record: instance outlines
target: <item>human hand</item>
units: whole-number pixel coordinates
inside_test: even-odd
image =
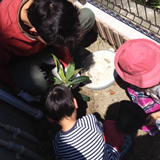
[[[22,89],[21,92],[18,94],[17,95],[26,101],[30,103],[31,102],[36,101],[34,102],[39,102],[40,100],[40,96],[35,96],[37,97],[32,96],[26,92],[25,93]]]
[[[146,121],[146,126],[149,126],[157,124],[156,123],[156,121],[159,117],[160,119],[160,111],[153,113],[147,116]]]

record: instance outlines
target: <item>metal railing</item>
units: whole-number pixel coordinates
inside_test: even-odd
[[[142,33],[158,42],[160,42],[160,14],[159,7],[154,5],[155,4],[155,0],[148,0],[151,2],[146,2],[146,0],[87,0],[87,2],[93,5],[98,8],[114,17],[124,23],[137,30]],[[79,0],[80,2],[83,1],[83,5],[85,0]],[[151,4],[150,5],[150,6],[147,5]]]

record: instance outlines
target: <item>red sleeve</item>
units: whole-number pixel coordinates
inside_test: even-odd
[[[115,124],[115,121],[107,120],[103,123],[104,131],[104,135],[103,135],[105,142],[113,147],[120,153],[122,152],[123,141],[124,141],[123,133],[119,130],[118,129]]]
[[[68,47],[63,48],[57,47],[53,48],[55,49],[57,58],[62,62],[65,68],[68,66],[69,62],[73,60],[72,58],[69,50]]]

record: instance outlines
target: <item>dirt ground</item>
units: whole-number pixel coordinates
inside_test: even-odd
[[[114,119],[115,116],[117,111],[113,104],[122,100],[130,100],[126,93],[126,88],[129,85],[122,80],[123,79],[117,78],[116,82],[108,88],[100,90],[92,90],[85,87],[85,86],[81,88],[84,89],[80,92],[82,93],[89,96],[91,101],[87,102],[88,109],[87,107],[86,112],[87,113],[91,113],[98,112],[103,120],[104,118],[105,120],[106,113],[107,111],[108,116],[109,116]],[[126,156],[125,155],[124,160],[160,160],[160,138],[159,136],[155,136],[153,137],[148,135],[144,132],[140,130],[138,130],[138,132],[131,135],[133,139],[133,144],[130,150]],[[96,42],[95,42],[85,49],[88,51],[92,53],[92,52],[100,50],[107,50],[111,48],[109,44],[101,39],[102,38],[98,37]]]
[[[85,87],[85,86],[81,87],[82,90],[80,92],[90,97],[90,101],[86,102],[80,100],[78,103],[79,106],[78,111],[78,117],[80,117],[86,114],[91,113],[95,113],[99,120],[103,121],[107,118],[113,120],[116,118],[117,112],[117,103],[121,101],[122,100],[130,100],[130,98],[126,93],[126,89],[129,85],[123,81],[120,77],[118,77],[115,83],[109,87],[101,90],[92,90]],[[143,131],[139,130],[138,131],[138,132],[131,135],[133,141],[132,145],[130,149],[123,159],[124,160],[160,160],[160,137],[158,136],[150,136]],[[47,160],[55,159],[54,151],[52,145],[52,140],[53,136],[57,133],[57,130],[61,129],[55,124],[57,123],[52,124],[48,123],[48,121],[45,117],[42,121],[35,123],[34,128],[37,135],[37,138],[41,140],[43,142],[42,143],[39,147],[40,152],[43,157]],[[99,37],[89,46],[90,47],[78,49],[79,53],[81,55],[77,60],[77,64],[80,66],[79,62],[87,55],[99,50],[109,50],[111,47],[108,43],[104,41]]]

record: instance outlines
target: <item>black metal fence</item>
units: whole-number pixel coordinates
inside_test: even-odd
[[[153,39],[159,42],[160,42],[160,12],[159,8],[160,8],[158,3],[160,0],[87,0],[87,2],[92,4],[93,5],[109,14],[114,17],[139,31]],[[80,0],[78,1],[83,1],[83,4],[85,0]]]

